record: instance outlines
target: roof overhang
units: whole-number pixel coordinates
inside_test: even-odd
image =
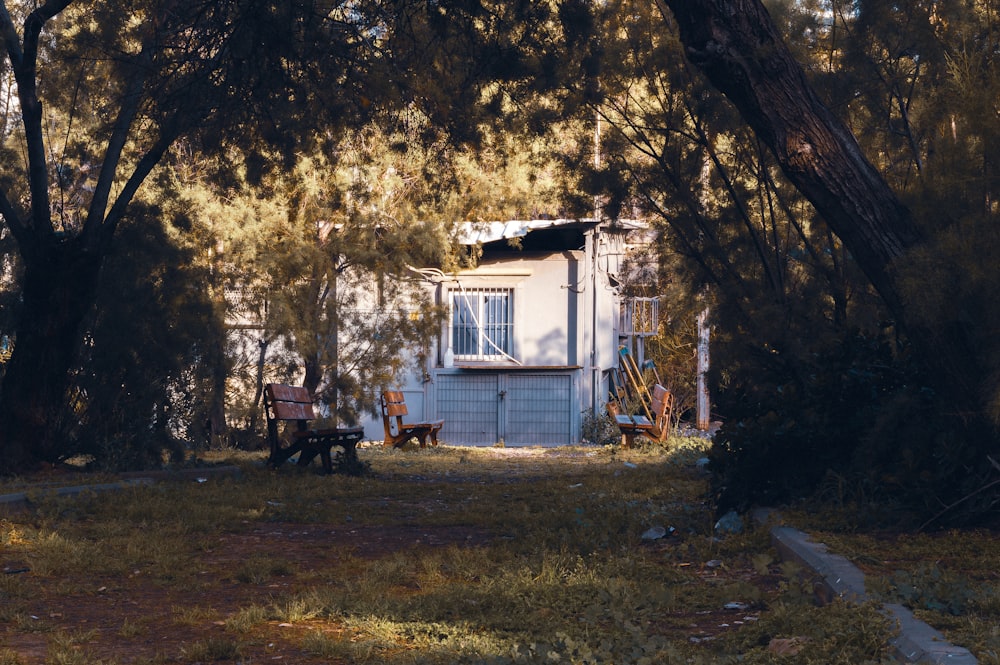
[[[535,230],[560,228],[583,227],[591,227],[600,223],[592,219],[544,219],[542,220],[521,220],[482,222],[463,222],[459,224],[457,237],[460,244],[465,245],[479,245],[504,240],[520,238]]]

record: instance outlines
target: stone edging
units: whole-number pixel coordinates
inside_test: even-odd
[[[782,559],[796,561],[820,577],[817,594],[821,601],[830,602],[837,598],[856,603],[872,600],[866,591],[863,572],[842,556],[829,553],[825,544],[813,542],[807,534],[786,526],[771,526],[770,531],[772,542]],[[894,656],[899,662],[935,665],[976,665],[978,661],[968,649],[950,644],[940,632],[916,618],[908,608],[897,604],[883,604],[881,611],[898,625],[899,633],[892,641]],[[765,524],[776,522],[773,511],[763,510],[754,514],[756,521]]]

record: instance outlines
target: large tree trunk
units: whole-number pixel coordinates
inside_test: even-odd
[[[822,104],[776,30],[760,0],[662,0],[672,11],[688,56],[731,101],[761,140],[772,150],[790,181],[808,198],[849,249],[892,311],[902,320],[902,300],[891,274],[893,262],[922,239],[908,212],[862,152],[849,129]]]
[[[907,209],[867,159],[848,128],[824,106],[808,82],[804,72],[785,45],[760,0],[660,0],[673,14],[689,60],[732,102],[760,139],[772,150],[788,179],[806,196],[845,245],[913,343],[972,420],[982,416],[982,363],[966,332],[959,326],[916,320],[907,306],[907,295],[901,291],[897,270],[907,251],[925,242]]]
[[[65,444],[60,437],[73,413],[68,400],[71,371],[76,360],[84,324],[94,305],[102,257],[87,251],[80,242],[55,242],[45,250],[26,256],[22,296],[14,347],[0,390],[0,469],[0,475],[16,473],[38,467],[43,462],[58,462],[65,452]]]

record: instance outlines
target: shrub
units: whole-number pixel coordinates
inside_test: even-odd
[[[885,340],[854,333],[809,354],[792,357],[776,353],[758,354],[755,368],[743,367],[734,376],[754,378],[734,381],[718,394],[718,407],[725,421],[715,440],[710,456],[719,512],[745,508],[754,504],[778,504],[812,495],[830,472],[849,478],[883,481],[882,474],[899,469],[898,456],[912,455],[917,466],[924,466],[921,441],[928,437],[916,434],[906,443],[895,436],[872,440],[871,431],[885,431],[879,421],[892,421],[894,427],[910,421],[918,429],[933,395],[919,388],[918,376],[907,363],[894,356],[892,346]]]

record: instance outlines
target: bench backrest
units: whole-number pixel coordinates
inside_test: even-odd
[[[294,420],[298,421],[313,420],[315,416],[311,394],[305,387],[271,383],[265,386],[265,410],[268,421],[281,420]]]
[[[409,414],[405,403],[402,391],[386,391],[382,393],[381,403],[382,413],[384,417],[401,417]]]
[[[621,414],[621,409],[617,400],[618,399],[611,399],[606,402],[606,408],[609,414],[613,419]]]
[[[672,393],[660,384],[655,384],[651,392],[651,409],[654,416],[654,433],[658,440],[662,441],[666,439],[671,427],[671,423],[673,403],[673,397]]]
[[[403,429],[403,416],[408,415],[408,410],[405,403],[402,391],[384,391],[381,396],[380,402],[386,439],[391,439],[393,436],[401,434]]]

